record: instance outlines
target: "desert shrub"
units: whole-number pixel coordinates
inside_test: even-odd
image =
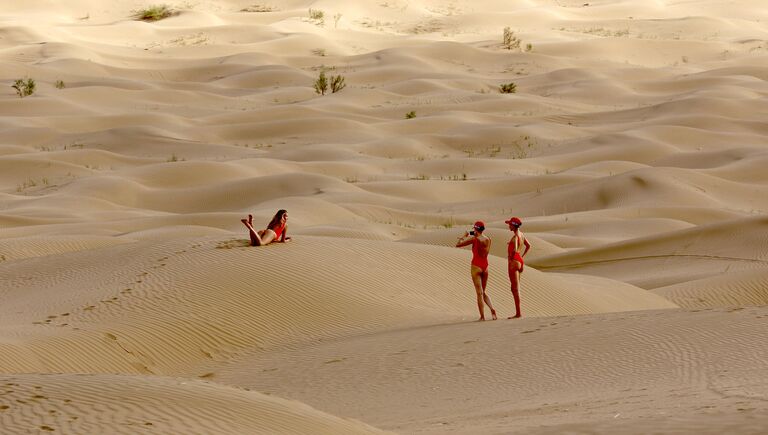
[[[516,49],[520,49],[520,45],[522,41],[521,41],[509,27],[505,27],[503,33],[503,47],[509,50]]]
[[[239,11],[244,12],[270,12],[274,11],[274,8],[270,6],[266,5],[259,5],[257,4],[252,6],[244,8]]]
[[[344,88],[346,86],[344,77],[340,75],[336,75],[331,77],[331,87],[332,93],[334,93],[338,92]]]
[[[326,50],[323,48],[318,48],[311,50],[311,53],[317,56],[325,57],[326,55]]]
[[[533,49],[533,45],[530,43],[526,44],[526,46],[525,51],[527,52],[531,52]]]
[[[311,9],[310,7],[309,12],[309,17],[311,20],[315,20],[318,24],[323,25],[324,25],[324,11],[316,9]]]
[[[147,21],[157,21],[162,19],[167,18],[176,14],[176,12],[167,5],[154,5],[149,7],[135,11],[133,16],[136,20]]]
[[[21,98],[32,95],[35,92],[36,86],[34,79],[28,78],[27,80],[17,79],[12,86],[16,91],[17,95]]]
[[[329,85],[327,77],[324,70],[321,70],[318,77],[314,83],[314,88],[316,92],[321,95],[324,95],[327,90]]]
[[[416,112],[414,111],[410,111],[406,113],[405,118],[406,119],[411,119],[416,117]]]
[[[516,93],[516,84],[511,82],[512,83],[501,84],[499,88],[501,93]]]
[[[65,83],[61,80],[57,80],[55,83],[55,87],[58,89],[62,89],[65,88]]]

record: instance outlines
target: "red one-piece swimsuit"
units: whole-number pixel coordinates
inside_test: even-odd
[[[275,240],[279,240],[285,228],[285,224],[282,224],[272,229],[275,233]]]
[[[488,267],[488,261],[487,257],[489,253],[483,249],[482,243],[476,237],[472,242],[472,247],[473,257],[471,263],[473,265],[479,267],[482,271],[486,271]]]
[[[524,262],[522,257],[520,253],[516,251],[517,239],[516,241],[517,236],[515,236],[510,241],[508,245],[508,257],[512,258],[513,260],[518,261],[521,265],[520,272],[522,272],[524,267]]]

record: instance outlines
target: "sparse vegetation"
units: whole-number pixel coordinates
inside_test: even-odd
[[[525,51],[528,52],[534,51],[533,50],[533,45],[531,43],[527,43],[526,46]]]
[[[322,10],[309,8],[309,19],[315,21],[317,25],[323,26],[324,24],[324,11]]]
[[[184,158],[180,158],[174,153],[165,161],[170,162],[186,161],[185,160]]]
[[[172,16],[179,13],[175,11],[167,5],[154,5],[146,8],[135,11],[133,15],[134,19],[144,21],[158,21]]]
[[[323,96],[328,89],[328,80],[324,70],[321,70],[318,77],[314,83],[314,88],[317,93]]]
[[[410,111],[405,114],[405,119],[411,119],[416,117],[416,112],[414,111]]]
[[[55,87],[58,89],[64,89],[65,87],[65,83],[61,80],[57,80],[55,83]]]
[[[328,90],[330,86],[332,93],[340,92],[339,91],[346,87],[345,80],[344,76],[338,75],[328,77],[325,72],[325,68],[322,68],[317,79],[315,81],[313,85],[315,90],[317,94],[324,95]]]
[[[516,84],[512,82],[509,83],[503,84],[502,83],[499,87],[501,93],[516,93]]]
[[[335,93],[340,91],[344,88],[346,87],[345,81],[344,77],[340,75],[336,75],[331,77],[331,87],[332,93]]]
[[[23,79],[17,79],[12,86],[16,91],[17,95],[21,98],[32,95],[36,89],[36,84],[34,79],[29,78],[25,80]]]
[[[341,13],[336,13],[333,18],[334,18],[334,27],[335,29],[338,25],[339,20],[341,19],[342,15]]]
[[[522,41],[517,37],[510,27],[505,27],[503,31],[503,44],[504,48],[510,50],[514,49],[519,50]]]
[[[266,5],[260,5],[256,4],[249,7],[244,8],[239,11],[242,12],[259,12],[257,13],[266,12],[270,12],[274,11],[274,8],[270,6]]]
[[[325,57],[326,55],[326,50],[322,48],[317,48],[310,51],[315,55],[318,56]]]

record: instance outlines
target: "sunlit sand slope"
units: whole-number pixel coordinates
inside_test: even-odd
[[[6,372],[79,372],[201,375],[198,367],[210,361],[224,361],[240,352],[294,345],[374,331],[476,319],[475,296],[469,277],[469,251],[451,248],[413,244],[304,236],[291,243],[263,248],[248,247],[245,239],[217,238],[142,241],[97,249],[0,263],[4,279],[0,366]],[[526,316],[577,314],[675,307],[672,302],[636,287],[611,280],[575,275],[544,274],[531,268],[524,272]],[[492,258],[493,277],[487,289],[502,316],[510,315],[514,308],[506,276],[506,259]]]
[[[768,319],[768,307],[755,308],[682,311],[670,310],[499,321],[488,324],[459,324],[424,327],[363,336],[319,344],[311,347],[254,355],[225,365],[217,376],[221,382],[230,382],[298,400],[334,414],[362,419],[374,425],[402,433],[528,433],[538,428],[545,433],[641,433],[655,430],[753,433],[768,423],[768,337],[756,333]]]
[[[300,403],[267,396],[259,393],[197,380],[158,377],[84,374],[56,375],[19,374],[15,375],[0,375],[0,422],[4,434],[45,433],[90,434],[209,434],[213,433],[246,434],[374,434],[383,432],[361,423],[334,417]]]

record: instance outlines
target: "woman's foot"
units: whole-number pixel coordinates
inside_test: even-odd
[[[248,214],[248,222],[251,226],[252,225],[253,219],[253,218],[252,214]]]
[[[518,315],[508,317],[508,319],[512,319],[521,318],[521,315],[520,314],[516,314]]]
[[[492,320],[497,320],[497,314],[495,310],[491,310],[492,318]]]

